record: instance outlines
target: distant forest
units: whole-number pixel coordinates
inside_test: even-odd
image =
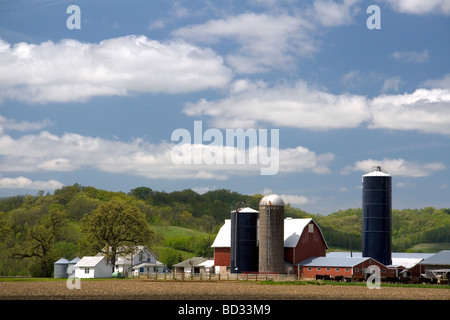
[[[169,192],[156,191],[146,187],[139,187],[131,190],[127,193],[107,191],[75,184],[58,189],[51,194],[41,191],[36,195],[20,195],[0,199],[0,275],[20,275],[51,276],[54,261],[62,257],[82,256],[96,253],[88,251],[79,221],[86,215],[97,209],[100,204],[114,200],[136,208],[144,215],[150,228],[174,226],[193,230],[205,236],[191,239],[189,246],[185,242],[174,239],[165,242],[161,235],[155,235],[148,244],[176,249],[183,245],[195,255],[211,254],[209,247],[219,229],[239,202],[244,201],[247,206],[257,209],[262,194],[245,195],[229,190],[213,190],[200,195],[191,189]],[[450,231],[450,209],[427,207],[420,209],[392,210],[393,228],[392,247],[393,251],[418,251],[421,244],[443,244],[448,250]],[[296,218],[311,217],[318,223],[331,250],[361,250],[362,234],[362,208],[356,208],[335,212],[329,215],[311,214],[286,204],[285,216]],[[158,257],[161,261],[171,265],[177,257]],[[41,268],[44,263],[49,268]]]

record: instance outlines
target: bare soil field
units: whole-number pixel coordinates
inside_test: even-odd
[[[196,281],[160,281],[138,280],[119,280],[85,281],[81,280],[80,289],[68,289],[65,281],[29,282],[25,281],[9,282],[0,282],[0,300],[7,300],[106,300],[255,300],[450,300],[450,289],[426,288],[385,287],[370,290],[365,286],[309,285],[270,285],[253,282],[241,281],[222,281],[218,282]]]

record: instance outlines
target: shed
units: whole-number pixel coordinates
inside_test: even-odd
[[[173,265],[175,269],[175,273],[200,273],[201,270],[205,268],[202,264],[203,262],[207,261],[207,259],[202,257],[194,257],[189,259]]]
[[[443,250],[425,259],[418,264],[425,267],[425,271],[422,275],[427,278],[431,278],[450,279],[450,250]]]
[[[104,256],[85,256],[74,266],[75,272],[75,278],[105,278],[112,277],[113,267],[107,260]]]

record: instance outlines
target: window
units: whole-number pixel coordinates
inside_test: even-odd
[[[329,267],[327,267],[326,270],[329,271],[332,269]]]
[[[308,232],[310,233],[314,233],[314,224],[310,223],[309,225],[308,223]]]
[[[355,272],[359,272],[359,268],[355,268]]]
[[[85,274],[89,274],[90,273],[90,269],[89,268],[85,268]]]
[[[350,269],[349,268],[345,268],[345,270],[347,273]]]
[[[313,269],[310,267],[308,267],[308,271],[311,271]]]
[[[340,268],[335,268],[335,271],[338,271],[336,272],[340,271]]]
[[[321,267],[317,267],[317,271],[321,271]]]

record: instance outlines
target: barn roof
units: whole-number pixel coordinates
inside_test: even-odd
[[[103,256],[85,256],[79,261],[74,265],[77,267],[94,267],[102,260],[106,258]]]
[[[450,250],[443,250],[439,252],[424,260],[419,263],[422,265],[450,265]]]
[[[337,257],[339,258],[333,257],[311,257],[299,263],[299,265],[309,267],[307,266],[322,267],[352,267],[361,263],[370,258],[366,257],[343,257],[345,258]]]
[[[414,253],[396,252],[392,252],[391,256],[392,258],[392,266],[402,266],[408,269],[413,267],[423,260],[434,255],[433,253]],[[362,257],[362,252],[330,252],[326,254],[327,257],[340,258],[348,258],[352,255],[354,257]]]
[[[291,248],[296,247],[303,231],[311,222],[317,227],[325,242],[326,247],[328,247],[321,231],[319,227],[312,218],[297,219],[287,218],[284,221],[284,247]],[[224,224],[219,231],[211,247],[231,247],[231,219],[226,219]]]

